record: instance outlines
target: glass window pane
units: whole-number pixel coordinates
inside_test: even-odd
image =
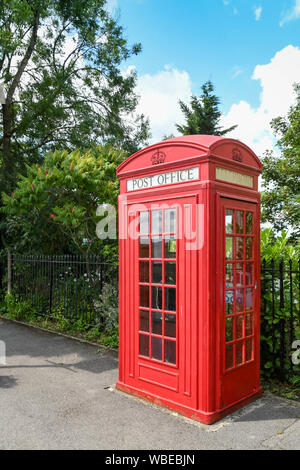
[[[244,251],[243,246],[244,248],[244,239],[241,237],[237,237],[236,240],[236,259],[243,259],[244,257]]]
[[[140,212],[140,233],[144,234],[148,234],[149,232],[149,213],[147,212]]]
[[[149,311],[141,310],[139,312],[139,330],[142,331],[149,332]]]
[[[155,283],[162,283],[162,262],[160,261],[153,261],[152,264],[152,282]]]
[[[236,292],[236,312],[243,312],[244,310],[244,289],[237,289]]]
[[[242,211],[236,211],[236,233],[240,234],[244,232],[244,212]]]
[[[226,318],[226,333],[225,331],[226,342],[232,341],[233,339],[233,317],[230,317]]]
[[[152,286],[152,308],[159,309],[161,310],[162,308],[162,288],[157,286]]]
[[[139,278],[140,282],[149,282],[149,262],[147,261],[140,261],[139,264],[140,269],[139,270]]]
[[[154,233],[161,233],[162,231],[162,211],[160,210],[156,210],[151,212],[151,232]]]
[[[176,258],[176,240],[175,236],[171,236],[169,237],[165,237],[165,258]]]
[[[240,315],[236,317],[236,328],[235,333],[236,331],[235,339],[239,339],[243,337],[244,335],[243,333],[244,317],[243,315]]]
[[[162,239],[160,236],[152,237],[152,258],[162,258]]]
[[[243,286],[244,284],[244,263],[236,263],[236,285],[239,286]]]
[[[227,345],[225,349],[225,368],[228,369],[233,367],[233,355],[234,349],[233,345]]]
[[[164,222],[164,232],[167,233],[175,233],[176,231],[176,209],[166,209],[165,212],[164,217],[165,215]]]
[[[149,337],[148,335],[140,334],[139,337],[139,354],[145,356],[149,357]]]
[[[246,291],[246,310],[252,310],[253,308],[253,292],[252,288],[247,288]]]
[[[246,234],[252,234],[253,226],[253,216],[252,212],[246,212]]]
[[[176,263],[174,262],[165,262],[165,283],[167,284],[171,284],[175,285],[176,283]]]
[[[253,341],[252,339],[248,339],[246,340],[245,349],[245,361],[250,361],[252,359],[253,353]]]
[[[226,209],[225,214],[225,232],[228,233],[233,233],[233,215],[234,211],[230,209]]]
[[[152,311],[152,333],[161,335],[162,333],[162,313]]]
[[[246,315],[246,324],[245,326],[246,330],[245,332],[246,336],[249,336],[253,334],[253,314],[251,313]]]
[[[233,264],[229,263],[226,263],[226,270],[225,268],[226,274],[226,287],[233,287],[233,274],[234,270],[233,268]]]
[[[164,334],[166,336],[175,338],[176,336],[176,315],[170,314],[165,314],[164,329],[165,327]]]
[[[142,258],[149,258],[149,237],[140,237],[139,242],[139,257]]]
[[[176,311],[176,289],[174,288],[165,288],[165,310],[174,311]]]
[[[149,307],[149,287],[147,286],[141,286],[140,284],[140,300],[139,305],[142,307]]]
[[[232,290],[227,290],[229,291],[225,291],[225,305],[226,315],[229,315],[233,313],[234,311],[234,291]]]
[[[238,342],[240,343],[236,343],[235,350],[236,348],[236,365],[242,364],[243,362],[243,342]]]
[[[246,276],[246,285],[250,285],[253,284],[253,263],[246,263],[245,278]]]
[[[246,259],[252,259],[253,255],[253,238],[251,237],[247,237],[246,240]]]
[[[227,260],[232,260],[233,258],[233,237],[226,237],[225,246],[225,256]]]
[[[175,341],[165,340],[164,344],[165,346],[165,362],[172,364],[176,364],[176,343]]]
[[[152,358],[159,360],[162,360],[162,338],[160,338],[152,336]]]

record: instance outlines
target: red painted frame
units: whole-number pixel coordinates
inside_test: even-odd
[[[190,204],[193,213],[192,228],[196,230],[196,210],[198,204],[202,206],[203,221],[197,223],[197,230],[203,235],[203,244],[195,250],[187,250],[187,241],[184,237],[178,241],[176,281],[177,296],[176,301],[177,329],[176,344],[177,364],[173,365],[139,356],[138,323],[139,258],[138,241],[128,238],[119,240],[119,340],[119,377],[117,388],[171,408],[192,418],[209,424],[260,395],[259,376],[259,274],[260,265],[259,250],[259,208],[258,177],[261,171],[261,165],[257,157],[247,146],[236,140],[212,136],[184,136],[159,143],[142,150],[125,160],[117,170],[120,179],[119,220],[121,234],[124,221],[133,222],[135,215],[130,213],[135,204],[144,204],[147,209],[154,203],[177,202],[183,210],[183,221],[188,220],[186,204]],[[228,201],[236,207],[255,207],[256,218],[255,235],[257,241],[255,255],[255,276],[258,283],[255,310],[255,355],[251,374],[242,371],[248,367],[238,367],[238,373],[233,376],[223,368],[224,358],[224,229],[223,216],[224,206]],[[199,167],[199,180],[173,184],[141,190],[127,191],[126,180],[181,169]],[[253,177],[253,188],[216,180],[216,166]],[[154,152],[164,156],[159,164],[153,165]],[[233,160],[238,150],[241,161]]]

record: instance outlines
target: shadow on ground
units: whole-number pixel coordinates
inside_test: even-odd
[[[106,351],[68,338],[28,327],[4,320],[0,320],[0,340],[5,341],[6,347],[6,360],[8,369],[27,368],[47,368],[62,367],[70,370],[76,374],[76,369],[83,370],[97,374],[109,370],[115,369],[119,366],[117,361],[110,351]],[[27,364],[23,360],[22,364],[14,364],[13,357],[18,356],[36,358],[42,358],[44,363]],[[68,359],[72,356],[72,360]]]

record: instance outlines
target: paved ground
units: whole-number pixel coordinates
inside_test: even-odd
[[[111,389],[117,378],[118,366],[117,360],[108,353],[98,353],[97,348],[55,335],[42,332],[6,321],[0,320],[0,340],[6,341],[7,355],[7,365],[0,368],[0,449],[149,449],[153,450],[214,449],[300,449],[300,405],[290,401],[267,395],[214,425],[206,426],[179,416],[171,412]]]

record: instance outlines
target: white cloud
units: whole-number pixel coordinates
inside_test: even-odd
[[[243,69],[242,68],[238,66],[234,66],[233,69],[233,73],[232,78],[236,78],[237,77],[243,73]]]
[[[300,48],[289,45],[275,54],[275,55],[268,64],[256,66],[253,74],[252,79],[259,80],[262,88],[259,107],[254,108],[244,100],[232,105],[229,111],[222,119],[222,125],[228,127],[238,123],[238,127],[227,136],[239,139],[249,145],[258,155],[262,155],[265,150],[273,148],[275,142],[270,125],[270,122],[273,118],[286,115],[290,107],[295,101],[295,96],[293,90],[293,83],[300,82]]]
[[[294,3],[293,7],[289,10],[282,13],[282,18],[279,24],[282,26],[287,23],[289,22],[297,19],[300,18],[300,0],[294,0]]]
[[[257,20],[258,22],[261,16],[262,11],[262,7],[260,6],[255,8],[254,9],[254,13],[256,22]]]
[[[137,94],[141,96],[137,112],[149,117],[152,134],[152,143],[159,141],[166,135],[173,133],[178,134],[174,124],[180,124],[184,122],[184,118],[180,109],[178,102],[180,100],[188,102],[192,93],[191,81],[188,73],[167,65],[164,70],[160,71],[153,75],[147,74],[138,77],[137,86]]]

